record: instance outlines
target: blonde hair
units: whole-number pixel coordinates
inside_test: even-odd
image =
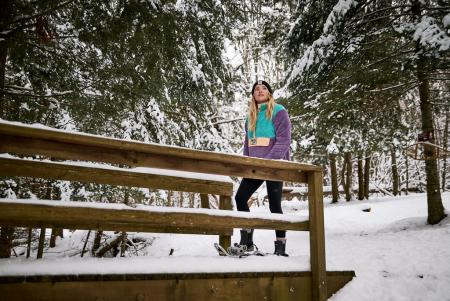
[[[258,113],[258,109],[256,101],[253,95],[252,94],[251,101],[251,102],[249,106],[249,113],[248,115],[249,119],[248,126],[248,130],[253,132],[255,134],[256,125]],[[272,120],[273,110],[275,106],[275,101],[271,93],[269,93],[269,94],[266,113],[266,119],[270,120],[271,118]]]

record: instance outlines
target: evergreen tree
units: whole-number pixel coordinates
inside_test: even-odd
[[[378,146],[387,146],[397,140],[404,145],[412,137],[408,129],[412,127],[404,122],[401,103],[410,100],[406,95],[418,88],[422,119],[422,130],[432,132],[432,111],[428,93],[429,75],[444,68],[450,42],[450,38],[442,28],[447,26],[445,5],[438,1],[424,4],[419,1],[369,1],[363,2],[340,0],[330,12],[326,20],[314,17],[310,23],[320,24],[323,32],[311,42],[304,31],[294,29],[305,27],[307,16],[304,9],[294,14],[297,21],[287,38],[290,46],[296,42],[303,46],[304,51],[287,51],[292,59],[292,68],[286,82],[291,92],[291,102],[298,103],[299,112],[315,120],[315,139],[323,139],[324,144],[334,141],[343,148],[357,148],[361,150],[372,150]],[[435,224],[445,217],[438,187],[436,160],[431,159],[426,161],[426,166],[429,215],[428,223]]]

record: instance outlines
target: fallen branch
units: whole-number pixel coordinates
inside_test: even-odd
[[[379,191],[386,195],[394,197],[394,195],[388,191],[380,187],[376,184],[373,184]]]
[[[97,250],[95,254],[96,257],[102,257],[109,251],[113,248],[118,246],[122,241],[122,235],[120,234],[114,239],[110,242],[108,244],[108,242],[102,247]]]

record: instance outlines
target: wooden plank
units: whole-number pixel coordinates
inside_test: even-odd
[[[303,171],[291,169],[274,168],[266,166],[252,165],[257,161],[270,162],[271,160],[248,158],[243,158],[250,161],[245,164],[241,162],[229,162],[206,160],[207,156],[203,159],[198,159],[184,158],[177,155],[148,153],[95,146],[78,145],[73,143],[57,142],[34,138],[27,138],[1,135],[0,133],[0,140],[5,143],[0,144],[0,152],[5,152],[28,155],[41,155],[66,160],[78,160],[119,164],[134,167],[148,167],[177,170],[243,177],[301,182],[306,182],[306,178]],[[239,161],[243,161],[237,156],[232,156]]]
[[[12,200],[0,200],[0,226],[45,227],[49,228],[53,227],[83,229],[91,229],[171,233],[182,233],[232,235],[232,231],[234,227],[242,228],[273,229],[308,231],[309,222],[292,222],[258,218],[253,218],[252,214],[248,213],[248,217],[224,216],[220,210],[205,210],[209,213],[201,213],[196,210],[186,209],[182,212],[170,211],[162,211],[148,206],[143,209],[132,208],[128,209],[120,207],[120,210],[114,209],[77,206],[77,202],[71,202],[70,206],[60,206],[55,200],[55,205],[41,202],[33,202],[29,204]]]
[[[0,158],[0,176],[14,176],[35,177],[47,179],[55,179],[84,182],[92,183],[139,187],[143,187],[181,191],[211,194],[232,195],[233,184],[230,182],[224,182],[218,181],[160,175],[129,171],[125,169],[121,170],[82,166],[71,164],[67,164],[5,158]]]
[[[283,161],[258,159],[235,155],[216,152],[202,151],[186,148],[139,142],[139,141],[117,139],[82,133],[75,133],[49,128],[41,128],[31,127],[27,125],[0,121],[0,134],[41,139],[49,141],[68,143],[77,145],[94,146],[119,150],[165,155],[173,157],[198,160],[203,160],[234,164],[251,165],[259,167],[267,167],[271,169],[286,169],[308,171],[316,171],[321,170],[321,168],[311,164]]]
[[[323,195],[322,172],[311,172],[308,176],[308,195],[309,209],[310,231],[310,255],[312,278],[312,293],[314,301],[323,301],[327,299],[327,286],[326,269],[325,246],[324,223],[323,200]]]
[[[311,272],[248,272],[246,273],[213,273],[153,274],[113,275],[82,275],[30,276],[0,277],[0,295],[8,300],[49,300],[106,300],[110,301],[135,300],[234,300],[238,301],[259,300],[308,301],[312,300],[311,287]],[[330,296],[354,278],[354,272],[345,271],[343,272],[327,272],[327,278],[333,290],[328,292],[326,296]]]

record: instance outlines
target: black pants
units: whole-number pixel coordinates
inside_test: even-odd
[[[247,203],[252,194],[261,186],[264,180],[253,179],[243,178],[237,191],[235,198],[236,203],[238,211],[250,211]],[[279,181],[272,181],[266,180],[267,191],[269,202],[269,208],[272,213],[278,213],[282,214],[281,202],[283,182]],[[287,232],[283,230],[276,230],[276,238],[285,238]]]

